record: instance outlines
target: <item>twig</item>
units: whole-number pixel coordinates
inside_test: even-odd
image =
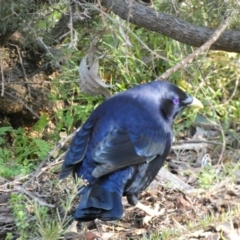
[[[217,195],[219,192],[220,191],[224,189],[224,194],[225,192],[226,186],[230,184],[228,183],[233,183],[233,178],[231,177],[227,177],[227,178],[223,180],[217,184],[216,184],[211,188],[211,192],[213,195]]]
[[[28,24],[27,23],[27,28],[32,32],[35,38],[39,48],[46,52],[47,53],[53,58],[54,58],[54,57],[50,50],[51,48],[46,45],[43,41],[38,35],[36,31]]]
[[[19,183],[23,181],[21,180],[27,179],[29,175],[24,175],[26,176],[22,176],[11,181],[7,179],[1,177],[1,180],[4,182],[1,186],[0,184],[0,191],[2,191],[6,192],[6,189],[9,189],[7,190],[11,189],[11,187],[12,185],[21,184]]]
[[[40,204],[40,205],[52,208],[56,207],[54,206],[56,205],[46,203],[45,201],[40,198],[36,196],[32,193],[21,187],[15,186],[16,190],[18,190],[20,192],[25,194]]]
[[[70,45],[72,45],[74,41],[73,40],[73,14],[71,5],[69,3],[69,16],[70,20],[69,18],[68,28],[70,29]]]
[[[5,96],[4,95],[4,86],[5,80],[3,70],[2,59],[1,57],[0,68],[1,66],[1,71],[2,81],[1,85],[2,85],[1,93],[1,97]]]
[[[221,125],[220,131],[222,136],[222,146],[221,153],[219,157],[219,159],[217,165],[221,165],[220,164],[222,165],[222,161],[224,153],[226,146],[226,139],[223,127],[222,126],[221,124],[220,127]],[[217,119],[219,123],[220,124],[220,120],[218,119]]]
[[[206,147],[206,144],[202,143],[187,143],[185,144],[184,143],[180,144],[174,145],[170,148],[175,151],[176,150],[193,150],[198,151],[203,148]]]
[[[54,166],[55,166],[60,164],[64,161],[62,160],[67,152],[66,150],[65,152],[61,154],[57,157],[53,163],[51,163],[47,166],[41,169],[37,176],[38,177],[44,172],[48,169]]]
[[[53,59],[54,57],[50,50],[50,47],[47,46],[39,36],[38,38],[38,36],[34,30],[29,27],[30,30],[33,31],[34,34],[38,45],[41,49],[45,50],[45,53],[46,51],[49,55],[49,57],[50,55]]]
[[[5,86],[6,85],[10,84],[8,85],[15,84],[19,85],[28,84],[32,85],[39,84],[55,84],[51,81],[41,81],[39,82],[35,81],[37,82],[23,82],[25,83],[21,82],[5,82]],[[78,80],[73,80],[69,81],[59,80],[58,83],[67,84],[77,83],[80,81]]]
[[[19,59],[19,63],[20,62],[24,77],[25,82],[29,81],[28,80],[27,75],[25,69],[23,65],[23,63],[19,48],[17,45],[9,43],[9,45],[14,46],[17,50],[18,55]],[[25,84],[25,85],[27,88],[28,89],[28,93],[30,93],[30,89],[28,84]]]
[[[192,62],[194,58],[195,58],[203,52],[209,49],[213,43],[217,40],[227,27],[229,24],[231,20],[231,18],[229,15],[227,18],[223,20],[223,21],[220,25],[212,35],[209,40],[205,43],[199,48],[192,53],[187,56],[174,66],[159,76],[156,80],[165,79],[167,79],[170,75],[178,70],[183,67]]]
[[[236,94],[238,87],[238,83],[239,85],[238,77],[235,82],[235,86],[233,91],[230,97],[223,103],[218,105],[218,106],[222,106],[228,104],[233,98]]]
[[[7,95],[15,99],[19,102],[29,111],[38,119],[40,119],[40,116],[37,114],[29,107],[24,103],[22,99],[19,98],[14,96],[14,95],[11,94],[6,92]]]
[[[10,183],[12,184],[14,185],[13,189],[1,189],[1,192],[9,192],[7,193],[12,192],[10,193],[15,192],[19,192],[24,194],[28,196],[40,204],[40,205],[52,208],[56,207],[54,206],[56,205],[46,203],[44,200],[36,196],[32,193],[25,189],[19,186],[15,186],[17,185],[12,183],[16,182],[17,181],[13,181],[13,182]],[[9,183],[7,183],[7,184],[11,184]]]
[[[43,52],[48,54],[48,56],[50,56],[53,60],[55,55],[54,52],[57,50],[46,45],[43,41],[38,35],[36,31],[28,24],[27,23],[27,28],[32,32],[36,40],[38,47],[42,50],[40,51],[45,51]],[[58,62],[59,61],[55,62],[55,66],[58,66],[56,67],[61,68]],[[43,66],[39,67],[42,68],[42,67]]]
[[[175,142],[173,146],[180,145],[180,144],[184,144],[199,143],[213,144],[216,145],[223,145],[223,143],[221,142],[206,140],[190,140],[186,141],[179,141]]]

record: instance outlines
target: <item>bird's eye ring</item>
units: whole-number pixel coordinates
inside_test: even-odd
[[[174,97],[173,102],[173,103],[177,105],[178,103],[179,105],[179,99],[175,99]]]

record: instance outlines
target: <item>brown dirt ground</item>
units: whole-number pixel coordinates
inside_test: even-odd
[[[88,240],[95,239],[148,239],[157,234],[154,239],[187,239],[191,240],[200,239],[212,239],[233,240],[240,239],[240,204],[239,157],[240,153],[239,146],[234,143],[230,135],[225,137],[227,149],[222,156],[220,165],[219,160],[222,148],[219,130],[213,129],[204,130],[202,126],[197,128],[192,137],[180,136],[181,141],[176,141],[166,162],[171,175],[171,183],[158,175],[148,189],[139,196],[139,200],[150,207],[158,204],[162,213],[159,217],[154,218],[145,226],[142,221],[146,213],[129,205],[123,197],[124,215],[120,221],[106,222],[99,221],[85,224],[78,224],[78,233],[68,233],[60,239],[84,239]],[[29,224],[36,225],[32,208],[34,202],[47,206],[49,218],[55,218],[58,210],[62,219],[66,216],[72,217],[79,200],[77,196],[71,205],[71,209],[66,213],[62,206],[62,202],[66,202],[69,197],[68,192],[72,191],[74,185],[71,177],[59,183],[58,176],[63,156],[59,151],[71,140],[72,136],[62,140],[33,174],[24,177],[20,176],[10,181],[0,177],[0,239],[5,239],[6,234],[11,232],[16,240],[20,236],[17,229],[9,202],[11,193],[23,193],[31,201],[26,201],[26,211],[29,216]],[[200,189],[199,179],[203,164],[211,164],[213,177],[208,188]],[[226,162],[229,166],[229,175],[223,167]],[[174,180],[174,175],[179,181]],[[166,231],[171,233],[169,237]],[[71,221],[66,225],[70,225]]]
[[[219,181],[207,190],[202,190],[198,188],[197,178],[192,176],[195,174],[187,174],[179,178],[193,187],[189,190],[180,190],[164,180],[159,181],[159,177],[153,182],[148,190],[143,192],[139,198],[141,202],[151,207],[156,203],[160,205],[160,209],[163,213],[158,217],[152,219],[148,225],[143,225],[142,220],[145,215],[145,213],[129,205],[124,197],[123,199],[124,209],[125,209],[123,218],[119,221],[107,222],[97,221],[97,223],[78,224],[79,233],[67,233],[63,239],[148,239],[155,234],[159,234],[154,239],[227,239],[231,240],[240,239],[240,210],[239,206],[240,192],[240,181],[229,176]],[[59,184],[58,178],[58,174],[61,161],[58,158],[57,162],[52,160],[47,162],[37,175],[24,190],[26,195],[33,194],[27,197],[32,200],[36,198],[38,203],[54,204],[55,208],[49,208],[49,216],[56,213],[56,208],[60,210],[61,217],[65,214],[59,200],[67,201],[68,196],[65,190],[71,190],[72,186],[72,180],[68,179]],[[25,180],[20,178],[12,181],[7,181],[1,178],[0,193],[0,239],[3,239],[7,232],[12,232],[15,240],[17,239],[18,233],[9,203],[10,195],[13,192],[19,192],[22,185]],[[80,198],[76,197],[68,214],[71,217]],[[193,156],[193,151],[187,151],[188,155],[183,151],[178,157]],[[215,217],[212,221],[203,223],[203,219],[207,216]],[[170,167],[176,157],[173,151],[170,156],[171,160],[168,164]],[[173,233],[168,238],[164,233],[167,228]],[[191,167],[191,171],[196,173],[200,169]],[[183,171],[184,167],[180,167],[174,171]],[[217,166],[216,164],[216,171],[221,171]],[[198,158],[195,152],[195,158]]]

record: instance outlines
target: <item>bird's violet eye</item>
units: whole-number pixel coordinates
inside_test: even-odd
[[[179,99],[175,99],[174,97],[173,102],[175,105],[179,104]]]

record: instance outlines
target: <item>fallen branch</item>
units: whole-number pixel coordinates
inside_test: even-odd
[[[22,193],[28,196],[33,199],[33,200],[37,202],[42,206],[51,207],[49,208],[54,208],[55,206],[56,205],[46,203],[44,200],[36,196],[32,193],[21,187],[19,187],[15,186],[16,190],[17,190]]]
[[[191,190],[195,189],[194,188],[188,184],[183,181],[175,175],[170,172],[166,169],[162,168],[159,172],[156,177],[157,182],[158,181],[162,179],[166,180],[171,183],[173,184],[173,188],[176,189],[178,189],[184,192]]]
[[[224,143],[215,141],[207,140],[189,140],[185,141],[177,141],[176,144],[175,142],[173,146],[175,146],[183,144],[188,144],[199,143],[203,143],[217,145],[224,145],[222,144]]]

